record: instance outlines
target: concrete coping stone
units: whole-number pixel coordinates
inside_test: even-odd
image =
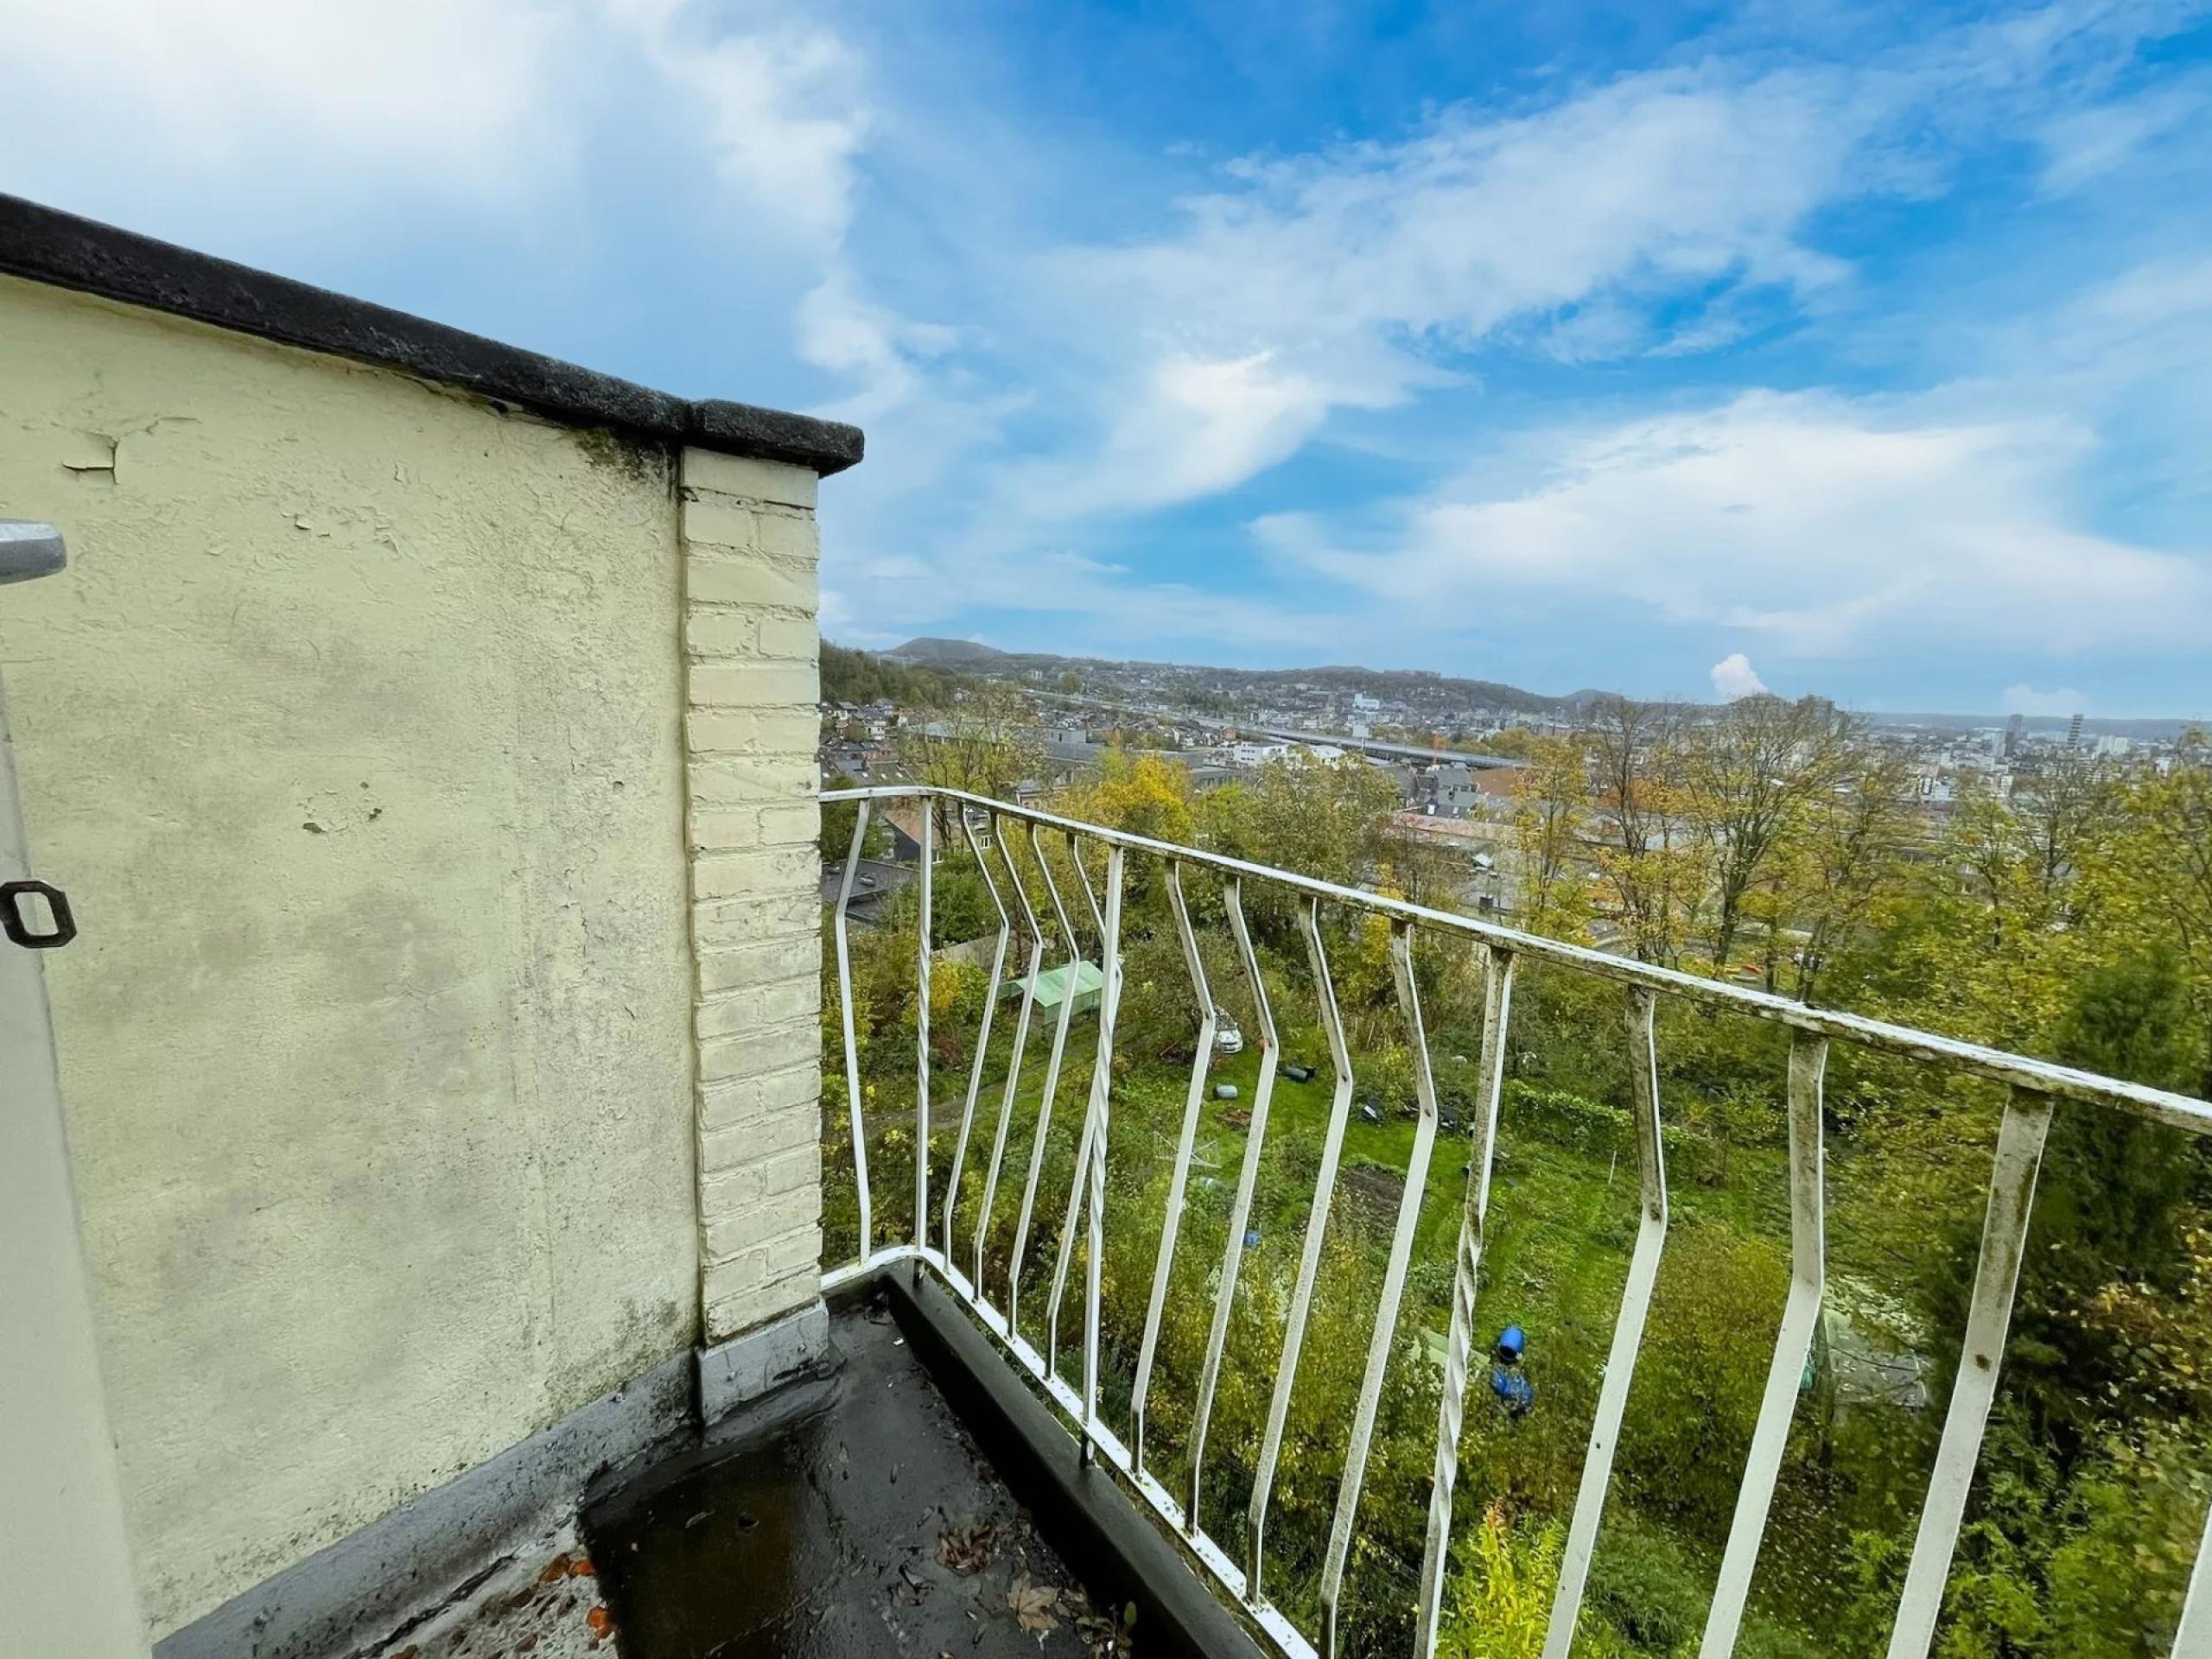
[[[297,346],[400,371],[578,427],[610,429],[635,437],[801,466],[825,477],[856,464],[864,455],[863,433],[849,424],[722,399],[688,400],[401,312],[77,216],[13,195],[0,194],[0,272]]]

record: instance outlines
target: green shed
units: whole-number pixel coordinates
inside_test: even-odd
[[[1036,981],[1035,1006],[1040,1010],[1050,1010],[1055,1016],[1069,988],[1072,968],[1075,1001],[1073,1013],[1084,1014],[1097,1009],[1103,977],[1098,967],[1086,959],[1070,964],[1065,963],[1038,974]],[[1001,993],[1002,999],[1020,996],[1026,982],[1018,978],[1007,982]]]

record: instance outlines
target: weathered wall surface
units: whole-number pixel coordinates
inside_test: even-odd
[[[696,1338],[700,1265],[691,1043],[677,505],[666,458],[485,407],[406,378],[40,286],[0,278],[0,514],[53,519],[68,534],[69,570],[0,594],[0,664],[13,705],[26,823],[37,869],[71,892],[84,933],[46,963],[134,1549],[153,1631],[167,1631],[683,1349]]]
[[[718,1341],[818,1300],[820,1268],[820,924],[817,785],[817,477],[805,468],[692,450],[683,456],[689,819],[696,967],[702,1297],[708,1339]]]

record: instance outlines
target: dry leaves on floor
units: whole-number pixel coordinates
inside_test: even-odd
[[[931,1586],[907,1564],[902,1561],[898,1567],[899,1581],[891,1586],[891,1600],[893,1605],[918,1606],[926,1599]]]
[[[1024,1630],[1042,1635],[1056,1628],[1055,1614],[1059,1611],[1060,1593],[1058,1587],[1033,1585],[1026,1572],[1018,1576],[1007,1593],[1007,1601]]]
[[[989,1563],[995,1545],[995,1529],[988,1522],[979,1522],[966,1526],[950,1527],[939,1534],[934,1548],[938,1563],[961,1574],[973,1574]]]
[[[1006,1598],[1023,1629],[1041,1637],[1055,1629],[1057,1618],[1070,1622],[1088,1652],[1100,1659],[1128,1659],[1136,1614],[1133,1605],[1124,1608],[1119,1619],[1094,1609],[1087,1595],[1079,1588],[1061,1589],[1033,1584],[1026,1572],[1017,1578]]]

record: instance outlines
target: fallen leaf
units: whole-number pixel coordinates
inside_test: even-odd
[[[1024,1630],[1040,1634],[1047,1633],[1057,1628],[1053,1614],[1058,1604],[1058,1591],[1054,1587],[1033,1585],[1027,1573],[1019,1576],[1007,1592],[1007,1602]]]
[[[918,1605],[927,1596],[929,1586],[906,1563],[899,1564],[898,1572],[901,1583],[893,1584],[891,1599],[893,1605]]]
[[[979,1522],[965,1526],[945,1529],[936,1539],[935,1554],[938,1563],[957,1573],[969,1575],[981,1570],[991,1559],[995,1541],[995,1530],[990,1523]]]

